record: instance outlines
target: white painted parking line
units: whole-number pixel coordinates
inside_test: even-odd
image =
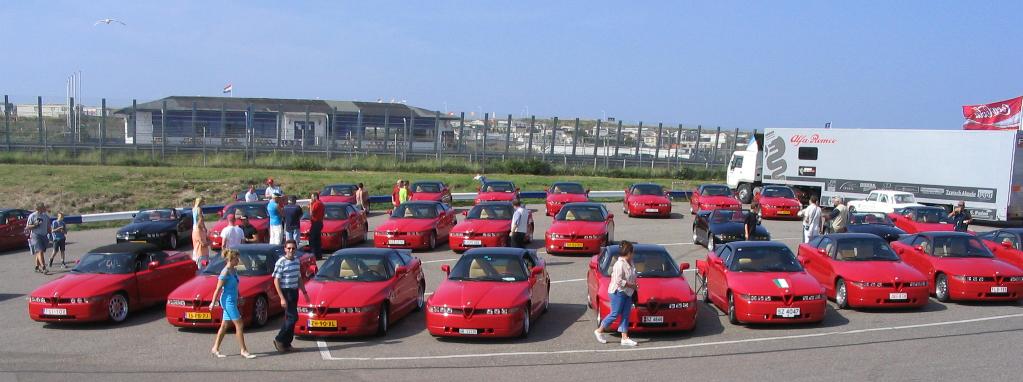
[[[433,263],[444,262],[450,262],[458,260],[457,258],[452,258],[454,259],[442,259],[436,260],[422,261],[423,264]]]
[[[584,281],[587,279],[583,278],[576,278],[578,279],[559,280],[555,281],[551,281],[551,284],[564,283],[571,282]]]
[[[690,348],[747,343],[762,342],[857,334],[874,332],[903,330],[930,327],[962,324],[1023,317],[1023,314],[1013,314],[960,320],[908,325],[816,333],[731,340],[647,347],[602,349],[580,349],[553,351],[531,351],[443,355],[429,356],[375,357],[333,357],[323,341],[318,341],[323,359],[335,361],[401,361],[424,360],[482,358],[569,354],[592,354],[626,352],[648,351]]]

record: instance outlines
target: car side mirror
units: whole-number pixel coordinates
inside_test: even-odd
[[[137,216],[136,215],[138,214],[135,213],[131,214],[132,219],[133,218]]]
[[[152,261],[148,263],[147,268],[148,269],[152,269],[157,268],[160,264],[160,262],[158,261]]]
[[[690,264],[686,262],[682,262],[684,263],[679,264],[679,270],[682,272],[690,268]]]
[[[531,275],[533,276],[537,276],[543,273],[543,268],[542,268],[538,266],[534,266],[531,270]]]
[[[723,265],[723,261],[720,258],[714,257],[710,259],[711,263],[712,263],[716,265],[721,266]]]
[[[441,265],[440,269],[447,275],[448,274],[450,274],[450,266],[446,264],[445,265]]]
[[[1013,248],[1013,244],[1010,242],[1005,241],[1001,242],[1001,244],[1004,248],[1010,249]]]
[[[403,275],[407,273],[408,272],[408,268],[404,266],[400,266],[395,269],[395,274],[398,275]]]

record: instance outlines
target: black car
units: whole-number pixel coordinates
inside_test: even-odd
[[[181,239],[188,240],[192,230],[192,218],[190,212],[179,211],[172,208],[142,210],[135,214],[131,223],[120,228],[116,234],[116,242],[142,242],[154,244],[167,249],[176,249]]]
[[[873,234],[882,238],[890,243],[899,239],[900,236],[906,234],[906,232],[895,226],[891,219],[885,213],[870,213],[852,212],[849,217],[848,232],[853,233],[866,233]]]
[[[693,243],[699,245],[706,245],[711,251],[718,244],[745,240],[745,221],[751,211],[745,210],[718,209],[711,211],[699,211],[696,215],[693,225]],[[770,241],[770,235],[767,229],[758,223],[752,239],[756,241]]]

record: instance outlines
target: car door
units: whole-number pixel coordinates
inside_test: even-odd
[[[135,261],[136,301],[140,303],[140,306],[147,306],[152,304],[165,298],[170,291],[166,286],[168,280],[164,279],[165,273],[158,272],[159,266],[153,267],[149,267],[149,262],[153,261],[152,253],[146,252],[135,254]]]
[[[829,269],[831,269],[829,262],[835,250],[835,243],[833,239],[826,237],[821,237],[812,242],[813,251],[808,251],[808,260],[804,265],[805,270],[819,282],[824,285],[830,284],[830,278]],[[825,253],[820,253],[822,249]]]
[[[623,210],[628,211],[630,201],[632,186],[629,186],[631,187],[625,189],[625,194],[623,200]]]
[[[717,248],[716,250],[708,255],[707,274],[707,292],[711,297],[713,302],[718,302],[718,306],[724,306],[726,302],[725,294],[728,289],[727,278],[726,274],[727,270],[727,264],[726,260],[730,260],[732,249],[730,246],[726,245]]]
[[[826,239],[822,236],[818,236],[808,243],[798,245],[797,254],[797,260],[803,265],[806,272],[816,279],[820,282],[819,275],[812,271],[808,265],[819,259],[819,253],[821,241]]]
[[[708,221],[707,217],[703,215],[697,214],[694,220],[693,230],[694,232],[694,238],[701,238],[707,235],[707,229]]]
[[[15,223],[14,214],[13,211],[8,213],[0,213],[0,248],[11,248],[15,246],[14,241],[16,237],[13,230]]]
[[[596,300],[591,300],[595,297],[598,301],[601,292],[599,290],[599,282],[601,275],[599,268],[601,260],[606,255],[607,247],[603,247],[600,253],[591,257],[588,263],[587,278],[587,298],[596,310],[599,308]]]
[[[918,236],[913,239],[909,248],[904,248],[899,254],[904,262],[931,278],[934,276],[934,268],[929,258],[932,247],[930,240],[923,236]],[[923,251],[919,250],[923,246]]]
[[[1020,241],[1018,236],[1014,233],[1004,231],[1000,231],[995,234],[991,240],[996,244],[989,246],[997,258],[1010,263],[1018,267],[1023,266],[1023,252],[1020,251]],[[1005,242],[1009,243],[1008,247],[1005,246]]]
[[[605,227],[607,234],[609,238],[614,238],[615,223],[614,222],[614,215],[612,214],[602,206],[601,209],[603,214],[605,218]]]
[[[700,192],[699,188],[693,190],[690,198],[691,208],[692,212],[699,212],[701,208],[700,205]]]
[[[531,315],[542,309],[542,308],[546,292],[546,281],[542,272],[538,275],[534,276],[531,274],[533,267],[538,266],[537,262],[526,253],[522,258],[522,266],[524,267],[530,287],[530,299],[532,310]]]
[[[415,301],[418,287],[415,275],[402,258],[396,253],[393,252],[388,255],[388,260],[395,274],[394,293],[395,300],[391,302],[396,312],[403,312],[410,310]],[[397,270],[400,267],[405,267],[406,272],[398,275]]]

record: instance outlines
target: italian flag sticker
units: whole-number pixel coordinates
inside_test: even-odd
[[[789,284],[788,284],[787,280],[779,278],[773,280],[774,283],[777,287],[785,289],[789,288]]]

